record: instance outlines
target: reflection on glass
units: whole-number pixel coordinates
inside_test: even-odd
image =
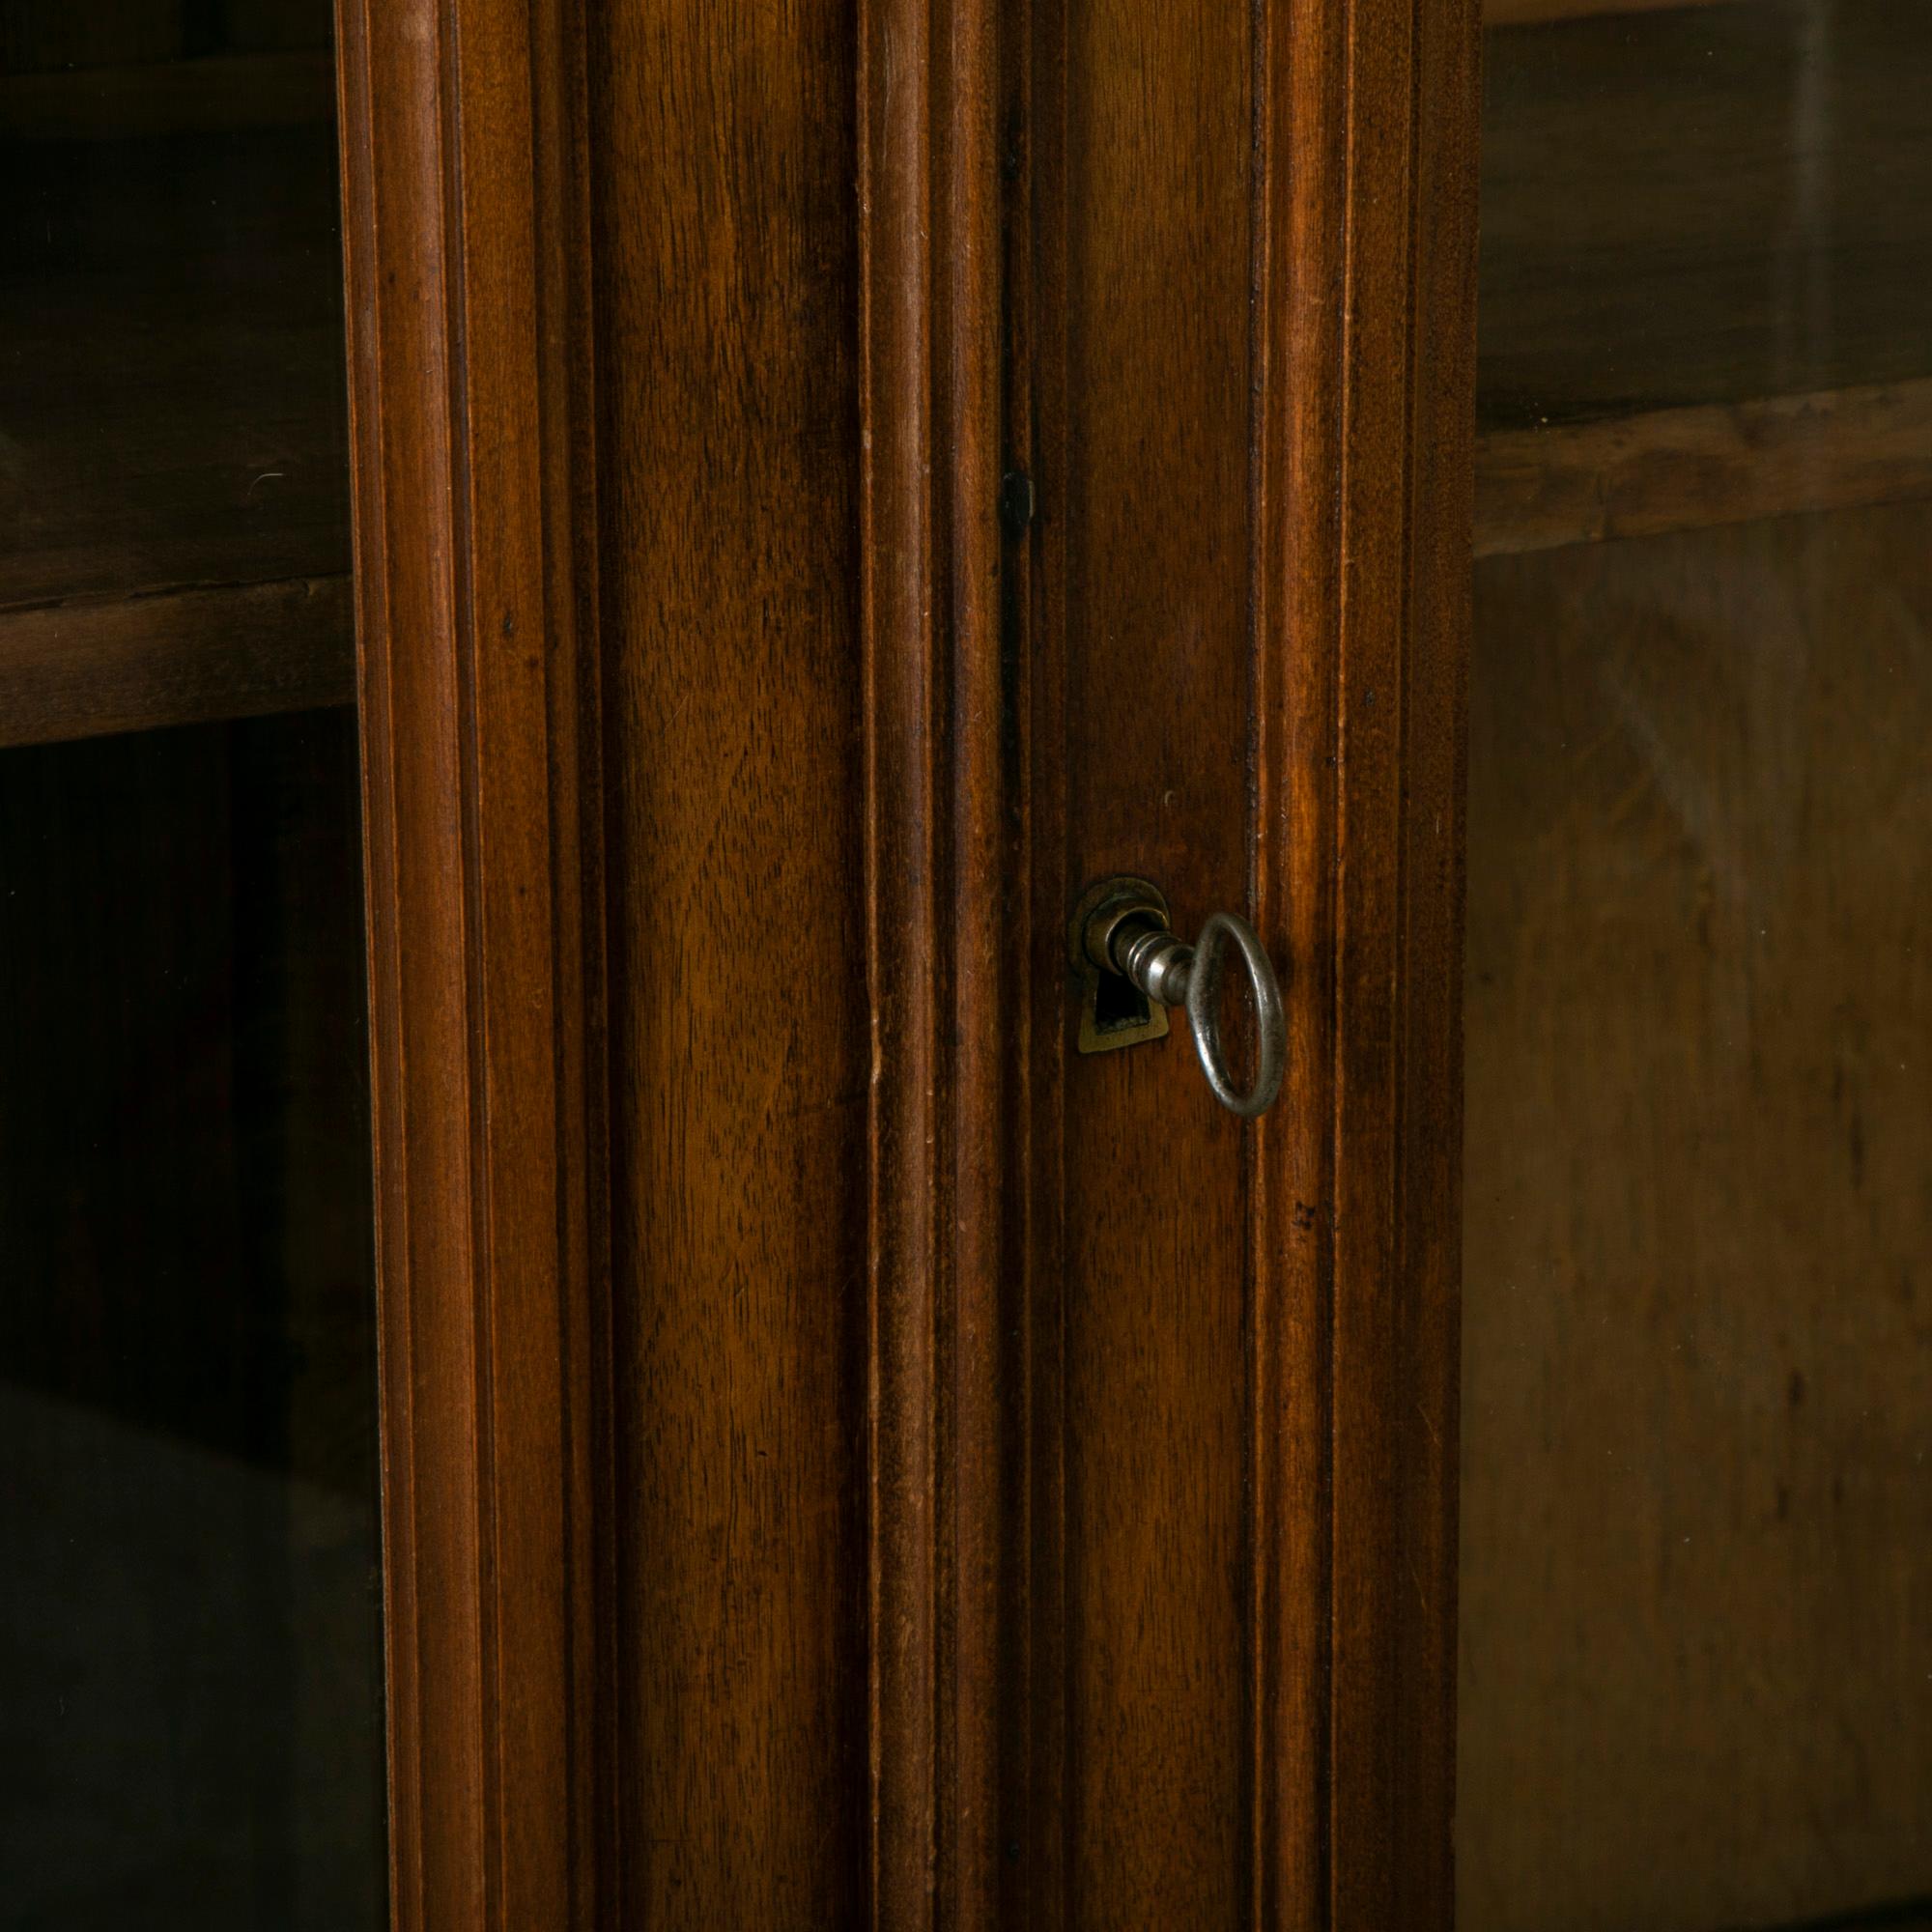
[[[1640,9],[1503,0],[1487,31],[1476,637],[1471,676],[1459,1894],[1462,1923],[1483,1929],[1932,1924],[1932,11],[1871,0],[1753,0]]]
[[[1471,687],[1458,1911],[1472,1929],[1932,1924],[1932,11],[1881,0],[1733,0],[1704,6],[1494,0],[1486,36],[1476,626]]]
[[[355,729],[349,672],[342,321],[327,0],[23,0],[0,12],[0,1926],[374,1929],[386,1918],[370,1165]]]

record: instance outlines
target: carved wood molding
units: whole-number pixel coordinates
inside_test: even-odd
[[[568,0],[342,0],[339,27],[375,1097],[393,1923],[401,1929],[589,1924],[594,1917],[593,1545],[592,1326],[599,1319],[596,1219],[596,961],[595,674],[587,625],[590,587],[584,232],[575,155],[578,32]]]
[[[1306,1070],[1302,1104],[1268,1122],[1258,1143],[1255,1191],[1257,1921],[1275,1924],[1446,1926],[1452,1921],[1463,758],[1473,408],[1478,15],[1474,0],[1375,0],[1339,10],[1321,0],[1273,0],[1261,10],[1258,265],[1256,899],[1261,926],[1290,933],[1292,1064]]]
[[[1000,268],[994,119],[996,1],[866,0],[859,43],[863,626],[867,696],[867,957],[872,1037],[868,1334],[869,1913],[877,1926],[992,1924],[998,1890],[1000,1604],[1012,1522],[1003,1509],[1003,1460],[1013,1440],[1000,1413],[1001,1309],[1010,1282],[1017,1065],[1007,1002],[1026,935],[1002,916],[1016,899],[998,594]]]
[[[658,1878],[655,1844],[618,1845],[619,1794],[643,1734],[615,1732],[616,1684],[676,1663],[613,1654],[640,1637],[592,1614],[617,1563],[606,1241],[597,567],[581,24],[567,0],[343,0],[342,47],[380,1194],[395,1914],[401,1927],[603,1923]],[[1286,946],[1295,1090],[1247,1151],[1246,1729],[1227,1783],[1245,1802],[1243,1884],[1254,1924],[1446,1924],[1452,1727],[1462,686],[1465,651],[1475,111],[1473,6],[1266,0],[1255,17],[1251,448],[1252,887],[1256,923]],[[1065,559],[1053,519],[1002,540],[1001,475],[1065,444],[1061,175],[1065,17],[1045,0],[866,0],[858,14],[859,431],[869,1095],[864,1455],[867,1920],[880,1927],[1052,1922],[1072,1898],[1064,1463],[1070,1427],[1061,1364],[1063,779]],[[670,1802],[654,1788],[621,1814],[652,1822]]]

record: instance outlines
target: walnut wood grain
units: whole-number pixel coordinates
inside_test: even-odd
[[[625,1520],[615,1577],[621,1624],[618,1912],[639,1926],[863,1924],[870,1897],[868,1507],[869,1104],[875,1062],[868,982],[867,819],[856,15],[824,0],[754,12],[680,0],[652,11],[602,9],[591,33],[601,599],[605,662],[616,1463]],[[928,1287],[911,1253],[885,1290],[916,1335]],[[908,1527],[931,1502],[916,1441],[901,1437],[917,1491],[894,1499]],[[917,1796],[879,1826],[890,1843],[928,1830]],[[886,1775],[895,1790],[930,1775],[918,1737]],[[920,1387],[920,1364],[895,1356],[887,1401]],[[895,636],[915,677],[919,639]]]
[[[1272,5],[1264,12],[1260,66],[1260,225],[1257,240],[1254,603],[1255,920],[1283,962],[1290,1064],[1279,1118],[1264,1122],[1253,1156],[1252,1364],[1254,1409],[1251,1722],[1254,1922],[1263,1926],[1327,1925],[1331,1903],[1334,1468],[1332,1358],[1334,1326],[1335,1207],[1336,815],[1342,495],[1323,480],[1343,474],[1345,313],[1331,293],[1345,286],[1347,229],[1333,214],[1347,200],[1350,111],[1345,35],[1331,10]]]
[[[1393,1733],[1393,1775],[1386,1805],[1339,1813],[1337,1873],[1354,1875],[1371,1900],[1387,1873],[1395,1924],[1449,1927],[1455,1920],[1453,1819],[1459,1736],[1456,1718],[1463,1163],[1463,1011],[1467,694],[1473,620],[1468,557],[1473,510],[1471,441],[1478,371],[1479,20],[1474,0],[1463,4],[1419,8],[1406,75],[1415,129],[1406,162],[1414,200],[1406,261],[1411,305],[1403,363],[1411,386],[1401,458],[1406,488],[1401,740],[1376,815],[1394,808],[1398,884],[1392,907],[1360,912],[1388,920],[1394,1023],[1388,1044],[1378,1048],[1376,1020],[1345,997],[1337,1027],[1367,1049],[1369,1104],[1394,1114],[1393,1158],[1364,1204],[1394,1222],[1390,1289],[1355,1276],[1359,1304],[1376,1308],[1369,1346],[1389,1359],[1383,1403],[1373,1418],[1390,1449],[1392,1486],[1355,1491],[1363,1505],[1379,1496],[1385,1524],[1373,1548],[1380,1608],[1374,1642],[1341,1655],[1342,1708],[1335,1734],[1346,1749],[1357,1698],[1384,1712]],[[1375,710],[1379,673],[1373,662],[1357,672],[1361,714]],[[1347,1330],[1338,1325],[1338,1378],[1345,1391],[1354,1382]],[[1364,774],[1343,732],[1344,796]],[[1345,901],[1360,887],[1346,836],[1341,848]],[[1373,1909],[1336,1912],[1337,1924],[1383,1922]],[[1353,1499],[1337,1485],[1337,1526],[1347,1521]],[[1354,1463],[1344,1423],[1339,1467]],[[1372,469],[1355,481],[1377,489]]]
[[[1034,864],[1041,915],[1101,869],[1151,870],[1194,920],[1214,904],[1249,906],[1286,973],[1294,1055],[1285,1103],[1249,1141],[1211,1107],[1185,1044],[1072,1062],[1065,997],[1045,1009],[1034,1051],[1038,1214],[1033,1360],[1037,1780],[1029,1798],[1035,1910],[1049,1924],[1448,1924],[1453,1715],[1462,739],[1473,371],[1476,19],[1473,8],[1264,8],[1256,35],[1126,6],[1039,9],[1028,131],[1036,239],[1032,418],[1043,513],[1031,563]],[[1056,970],[1040,917],[1036,971]]]
[[[1463,688],[1468,643],[1469,441],[1474,384],[1477,20],[1474,6],[1360,8],[1347,21],[1310,0],[1276,15],[1269,114],[1270,192],[1264,288],[1286,286],[1268,315],[1260,461],[1258,756],[1256,864],[1264,931],[1287,925],[1293,1106],[1268,1122],[1257,1149],[1257,1706],[1259,1883],[1272,1923],[1448,1926],[1452,1917],[1460,1181]]]
[[[934,156],[935,57],[930,8],[888,3],[861,9],[858,71],[860,191],[861,575],[865,674],[867,982],[873,1069],[868,1110],[867,1377],[867,1921],[908,1928],[932,1921],[940,1853],[939,1519],[941,1300],[952,1282],[947,1225],[952,1193],[947,1044],[940,1028],[941,985],[926,962],[946,949],[943,824],[950,681],[938,652],[952,633],[949,588],[935,574],[953,534],[952,470],[932,470],[933,415],[952,399],[933,393],[934,292],[946,270],[950,226],[931,234],[935,176],[918,163]]]
[[[1281,0],[1251,19],[1113,0],[665,10],[512,22],[496,0],[420,0],[345,21],[385,1328],[397,1899],[403,1922],[1085,1927],[1446,1921],[1453,1370],[1457,717],[1466,561],[1473,14]],[[1087,875],[1151,867],[1188,916],[1252,905],[1289,972],[1303,1069],[1284,1115],[1254,1140],[1215,1107],[1184,1045],[1077,1063],[1061,923]],[[551,650],[525,652],[539,580]]]
[[[581,43],[571,8],[487,0],[350,1],[339,17],[370,928],[384,1459],[384,1508],[390,1773],[391,1911],[401,1929],[591,1925],[611,1909],[600,1882],[609,1841],[598,1776],[609,1723],[595,1595],[612,1484],[597,1467],[603,1415],[600,1107],[593,1040],[600,1011],[595,813],[596,676],[588,607],[588,332],[582,313]]]
[[[0,614],[0,745],[20,745],[353,702],[356,691],[352,599],[346,577],[67,603]]]
[[[862,619],[866,680],[867,982],[873,1065],[868,1125],[868,1904],[873,1924],[991,1926],[998,1921],[1005,1789],[1001,1762],[1002,1602],[1016,1526],[1003,1507],[1004,1448],[1017,1436],[1002,1390],[1018,1145],[1008,992],[1024,966],[1028,931],[1013,910],[1007,691],[999,604],[999,293],[994,4],[936,7],[929,0],[874,0],[862,11],[859,67]]]
[[[1049,233],[1050,364],[1040,371],[1059,432],[1037,451],[1042,516],[1058,532],[1040,576],[1057,579],[1056,632],[1041,641],[1059,660],[1058,710],[1037,724],[1040,755],[1060,767],[1060,820],[1037,827],[1037,862],[1056,880],[1062,923],[1084,885],[1113,871],[1151,877],[1189,923],[1219,908],[1248,910],[1249,582],[1250,283],[1253,253],[1254,40],[1244,12],[1070,2],[1056,12],[1058,69],[1043,78],[1036,112],[1057,117],[1055,167],[1037,184]],[[1065,1724],[1064,1794],[1047,1821],[1063,1839],[1060,1909],[1067,1928],[1234,1925],[1244,1914],[1250,1858],[1248,1802],[1246,1177],[1242,1131],[1207,1090],[1187,1037],[1088,1060],[1072,1053],[1073,999],[1067,993],[1037,1047],[1063,1094],[1059,1264],[1037,1311],[1058,1347],[1064,1627],[1055,1634]],[[1064,938],[1051,968],[1068,988]]]

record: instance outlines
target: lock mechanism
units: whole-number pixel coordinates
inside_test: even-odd
[[[1184,1008],[1204,1072],[1217,1098],[1242,1119],[1259,1116],[1279,1094],[1286,1064],[1286,1021],[1278,981],[1264,950],[1248,923],[1230,913],[1210,915],[1193,947],[1177,938],[1165,895],[1145,879],[1120,874],[1091,886],[1076,908],[1068,929],[1069,957],[1082,978],[1082,1005],[1078,1043],[1081,1054],[1106,1052],[1168,1035],[1167,1007]],[[1258,1030],[1254,1085],[1244,1093],[1233,1083],[1220,1036],[1219,1000],[1221,975],[1230,946],[1239,954],[1250,983]]]

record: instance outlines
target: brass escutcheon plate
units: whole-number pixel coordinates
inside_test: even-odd
[[[1131,909],[1152,912],[1164,926],[1172,923],[1165,895],[1148,881],[1128,875],[1114,875],[1094,883],[1083,895],[1068,924],[1068,957],[1080,980],[1080,1009],[1077,1048],[1082,1055],[1109,1052],[1169,1036],[1168,1009],[1147,997],[1122,976],[1103,972],[1089,953],[1088,931],[1097,921],[1110,923]]]

